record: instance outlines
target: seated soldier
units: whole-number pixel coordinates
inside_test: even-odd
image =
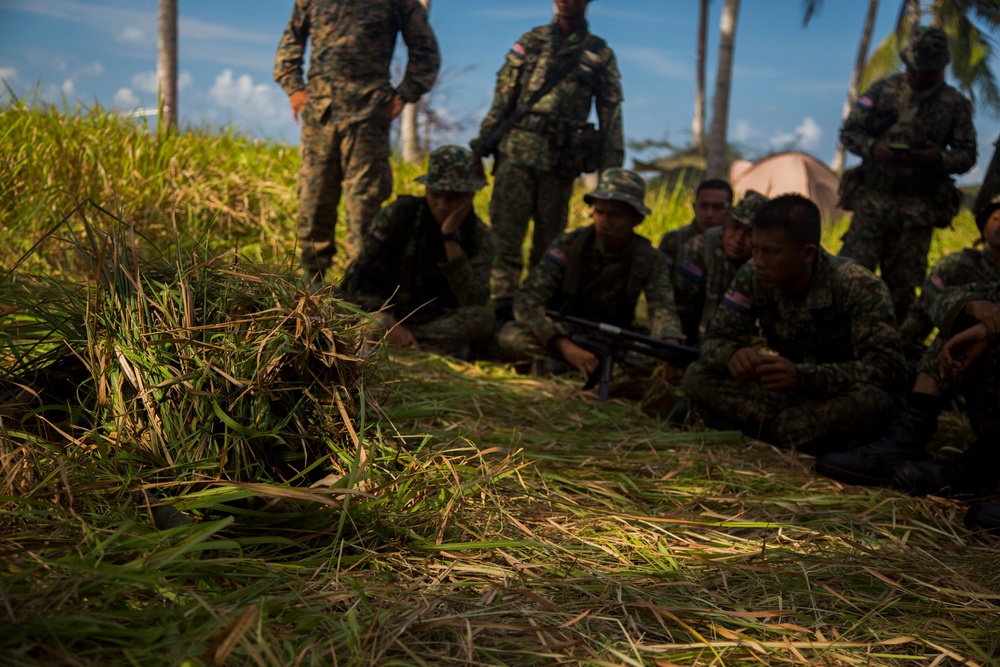
[[[471,344],[489,339],[493,335],[494,319],[488,303],[492,248],[488,229],[472,210],[473,194],[486,184],[472,175],[472,152],[457,146],[444,146],[431,153],[427,174],[416,179],[427,187],[424,197],[400,196],[378,213],[359,256],[348,268],[339,287],[349,299],[373,313],[388,304],[378,315],[387,331],[386,341],[391,346],[409,348],[427,346],[434,350],[467,357]]]
[[[647,240],[633,231],[651,211],[644,205],[645,183],[638,174],[619,168],[610,168],[601,173],[597,188],[583,198],[592,208],[593,224],[564,233],[555,240],[539,263],[534,266],[514,299],[514,320],[503,327],[499,335],[499,344],[511,358],[538,360],[554,358],[589,376],[597,370],[599,361],[593,353],[575,344],[571,339],[572,330],[548,317],[545,310],[554,309],[566,315],[634,329],[635,310],[640,293],[645,295],[649,319],[649,335],[676,343],[682,336],[674,308],[673,290],[662,257]]]
[[[750,234],[752,217],[768,199],[757,191],[749,190],[738,205],[730,207],[730,219],[722,226],[712,228],[688,241],[680,253],[674,283],[678,313],[691,313],[691,318],[680,317],[688,343],[695,344],[704,335],[708,324],[714,316],[736,273],[751,256]]]
[[[932,310],[941,333],[921,360],[920,372],[896,425],[887,435],[853,451],[824,454],[816,459],[817,473],[848,483],[871,485],[895,485],[916,493],[977,493],[991,489],[1000,475],[1000,352],[995,344],[1000,336],[1000,283],[995,282],[979,292],[983,285],[953,288],[938,297]],[[936,430],[938,416],[946,402],[944,398],[957,392],[965,395],[971,426],[978,438],[958,460],[947,464],[926,462],[926,444]]]
[[[686,244],[709,230],[726,224],[733,199],[733,191],[729,183],[721,179],[709,179],[701,182],[695,190],[693,203],[694,219],[686,226],[665,233],[661,238],[658,248],[667,260],[669,278],[676,292],[678,285],[678,277],[677,268],[681,252]],[[697,329],[700,317],[700,313],[687,311],[685,304],[677,303],[678,315],[682,323],[682,331],[693,341],[690,337]]]
[[[976,283],[1000,281],[1000,195],[988,201],[977,214],[975,219],[981,235],[979,243],[984,245],[984,249],[970,248],[942,257],[934,266],[917,300],[900,326],[901,337],[904,348],[908,353],[912,349],[920,350],[917,356],[922,355],[924,341],[934,328],[931,312],[934,300],[944,291],[951,288]]]
[[[850,261],[830,255],[820,247],[820,213],[815,203],[798,195],[784,195],[764,204],[752,221],[751,240],[754,258],[739,270],[701,344],[701,360],[688,368],[683,387],[694,409],[711,428],[733,428],[776,445],[814,452],[852,436],[873,430],[887,411],[894,411],[898,404],[895,393],[905,376],[905,366],[889,293],[884,283],[866,269]],[[761,333],[768,351],[754,346]]]

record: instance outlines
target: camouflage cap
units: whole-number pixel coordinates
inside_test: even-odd
[[[750,226],[753,219],[757,213],[769,200],[766,196],[754,190],[747,190],[739,203],[735,205],[729,205],[729,211],[732,218],[743,225]]]
[[[596,200],[607,200],[620,201],[629,205],[643,216],[648,216],[651,212],[644,203],[646,185],[644,180],[637,173],[621,168],[609,168],[600,173],[598,185],[594,191],[584,196],[584,201],[592,206]]]
[[[900,53],[900,57],[906,65],[917,71],[932,71],[944,69],[950,61],[950,54],[946,33],[938,27],[918,26],[913,30],[909,44]]]
[[[983,232],[987,222],[991,216],[993,212],[997,211],[1000,207],[1000,193],[989,200],[976,215],[975,220],[977,226],[981,233]]]
[[[430,154],[427,174],[414,179],[429,188],[440,191],[471,193],[482,189],[486,184],[484,180],[475,176],[473,172],[474,158],[471,150],[455,145],[446,145],[435,150]]]

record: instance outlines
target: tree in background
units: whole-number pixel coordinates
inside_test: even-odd
[[[735,39],[740,0],[726,0],[722,12],[720,23],[720,37],[718,69],[713,104],[712,121],[707,152],[707,164],[705,177],[710,178],[726,178],[727,174],[726,153],[728,116],[732,69]]]
[[[400,117],[400,133],[401,155],[403,161],[409,163],[417,163],[423,158],[419,140],[417,105],[413,103],[408,103],[404,107]],[[430,11],[431,0],[419,0],[428,12]]]
[[[696,85],[694,111],[692,126],[692,149],[700,153],[704,152],[705,96],[706,79],[705,74],[705,60],[707,40],[708,7],[710,0],[699,0],[699,17],[696,58]]]
[[[159,0],[157,77],[158,81],[158,111],[160,127],[169,130],[177,128],[177,0]]]

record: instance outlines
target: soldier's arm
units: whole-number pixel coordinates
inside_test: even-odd
[[[309,33],[309,13],[308,8],[311,0],[295,0],[291,18],[282,36],[277,49],[274,65],[273,78],[289,96],[298,91],[305,89],[304,74],[304,54]]]
[[[599,74],[595,103],[601,135],[601,149],[599,170],[622,166],[624,159],[624,142],[621,106],[623,99],[620,75],[613,50],[607,48],[607,62]]]
[[[471,257],[463,252],[453,259],[446,262],[441,268],[452,291],[456,296],[461,306],[473,306],[486,305],[489,300],[489,282],[493,253],[489,230],[474,213],[470,213],[477,228],[477,243]]]
[[[977,150],[976,133],[972,118],[972,105],[963,95],[956,95],[960,98],[957,104],[957,121],[947,147],[940,147],[941,160],[940,165],[943,171],[950,174],[961,174],[970,170],[975,164],[977,157]]]
[[[650,335],[656,338],[665,339],[675,339],[681,341],[685,339],[678,315],[674,295],[674,290],[666,264],[662,261],[654,261],[652,269],[643,290],[646,298],[650,323]]]
[[[434,86],[440,66],[441,58],[436,37],[429,23],[427,12],[418,0],[398,0],[398,8],[400,19],[400,30],[407,49],[407,68],[403,79],[396,89],[396,93],[404,102],[415,103]]]
[[[883,281],[858,265],[851,264],[846,267],[849,284],[844,297],[844,308],[850,321],[855,360],[851,361],[821,364],[797,364],[801,388],[815,394],[830,395],[842,391],[855,384],[861,383],[870,384],[892,392],[903,388],[907,372],[889,290]]]
[[[471,142],[472,151],[477,151],[482,148],[482,144],[498,124],[512,111],[518,100],[518,80],[524,61],[524,49],[521,45],[524,37],[515,45],[507,55],[504,64],[498,72],[492,105],[483,120],[478,137]]]
[[[364,239],[361,252],[348,268],[339,286],[348,295],[350,300],[370,312],[378,311],[392,295],[396,287],[395,283],[397,273],[395,268],[385,255],[385,243],[392,227],[394,208],[392,203],[382,209],[375,217],[369,235]]]
[[[706,255],[707,249],[704,234],[691,238],[680,250],[673,275],[673,280],[675,299],[678,309],[688,312],[701,312],[705,300],[708,260]]]
[[[847,150],[863,158],[872,158],[872,147],[878,139],[877,133],[880,123],[880,115],[885,113],[882,104],[883,91],[885,85],[884,80],[875,83],[859,97],[841,129],[840,140]]]
[[[943,293],[976,282],[975,251],[968,250],[944,256],[934,264],[917,300],[909,311],[905,320],[900,325],[901,338],[905,344],[922,341],[935,329],[934,313],[938,311],[936,303]]]
[[[557,295],[565,274],[567,258],[566,251],[569,234],[564,233],[555,239],[539,263],[530,269],[528,277],[515,295],[513,307],[515,319],[527,326],[542,346],[548,347],[554,337],[566,334],[566,329],[546,316],[546,309],[550,301]]]
[[[720,369],[726,370],[731,357],[739,349],[752,346],[757,314],[753,297],[753,274],[752,263],[748,262],[739,270],[709,326],[700,346],[702,360]]]
[[[950,288],[935,301],[933,316],[936,324],[944,336],[949,337],[981,321],[973,312],[984,302],[991,304],[1000,304],[1000,282],[993,282],[984,284],[974,284]]]

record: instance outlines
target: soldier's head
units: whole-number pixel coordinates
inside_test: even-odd
[[[645,190],[645,181],[634,172],[620,168],[610,168],[601,172],[596,190],[584,196],[584,201],[592,207],[592,215],[597,237],[605,248],[613,250],[623,247],[631,237],[634,228],[651,212],[644,204]]]
[[[939,28],[926,26],[919,26],[913,29],[909,43],[900,53],[900,57],[906,66],[906,75],[909,86],[916,91],[928,90],[943,80],[944,71],[950,60],[950,53],[946,33]]]
[[[725,224],[729,216],[729,207],[732,203],[734,194],[729,183],[721,179],[709,179],[701,182],[696,188],[693,206],[696,224],[702,232],[706,231],[711,228]]]
[[[976,214],[976,223],[981,233],[983,240],[992,252],[1000,252],[1000,195],[996,195]]]
[[[800,195],[791,194],[778,197],[762,205],[752,220],[751,242],[753,263],[760,284],[766,288],[773,288],[792,293],[804,293],[808,289],[820,245],[821,225],[821,214],[815,203]]]
[[[768,202],[768,198],[755,190],[748,190],[739,203],[729,208],[730,218],[723,231],[722,244],[726,258],[732,262],[742,264],[750,258],[752,253],[751,238],[751,224],[754,217],[763,205]]]
[[[574,21],[584,18],[588,4],[592,0],[555,0],[555,7],[558,18],[562,20]]]
[[[459,146],[447,145],[434,150],[429,157],[428,173],[415,179],[426,186],[425,200],[435,220],[439,225],[443,223],[450,213],[470,202],[476,192],[485,186],[485,182],[473,174],[473,155],[469,150]]]

